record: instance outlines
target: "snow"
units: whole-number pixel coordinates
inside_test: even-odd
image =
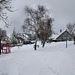
[[[45,47],[43,49],[40,45],[39,48],[36,50],[33,49],[33,44],[29,45],[24,45],[20,47],[15,47],[11,48],[11,53],[4,55],[6,54],[2,54],[0,57],[0,75],[75,75],[75,45],[73,45],[73,42],[69,42],[68,40],[68,46],[66,49],[66,42],[61,42],[53,43],[55,42],[51,43],[47,43]],[[40,44],[39,42],[38,44]]]
[[[49,38],[55,40],[56,40],[56,38],[60,35],[56,34],[51,34],[53,35]]]
[[[56,38],[60,36],[60,35],[66,31],[66,30],[61,31],[63,32],[52,34],[53,35],[49,38],[51,38],[55,40],[56,40]]]

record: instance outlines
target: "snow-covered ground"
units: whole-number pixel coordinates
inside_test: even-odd
[[[11,53],[7,54],[2,54],[0,57],[0,75],[75,75],[75,45],[73,45],[73,42],[68,42],[68,48],[66,48],[66,42],[59,42],[57,43],[50,43],[46,44],[46,45],[43,49],[40,45],[39,47],[36,51],[33,49],[33,45],[24,45],[21,47],[17,47],[11,48]]]

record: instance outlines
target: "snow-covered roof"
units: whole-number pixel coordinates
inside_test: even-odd
[[[50,38],[55,40],[56,38],[66,31],[65,29],[64,31],[63,31],[60,33],[56,34],[52,34],[52,36]]]
[[[30,37],[24,33],[19,33],[18,32],[17,37],[22,37],[20,38],[26,39]]]
[[[7,42],[3,41],[1,41],[2,44],[3,42],[3,44]]]
[[[7,34],[8,37],[11,38],[11,34]]]
[[[50,39],[54,39],[55,40],[58,36],[58,34],[52,34],[52,37],[51,35]]]

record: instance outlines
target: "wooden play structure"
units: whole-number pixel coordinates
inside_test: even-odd
[[[1,43],[1,51],[3,54],[7,54],[10,53],[10,44],[7,43],[3,45],[3,43]]]

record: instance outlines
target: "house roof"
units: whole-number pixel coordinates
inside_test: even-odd
[[[55,40],[58,36],[58,34],[52,34],[52,37],[51,35],[50,39],[54,39]]]
[[[66,32],[73,37],[67,30],[62,31],[61,33],[57,34],[52,34],[52,37],[51,35],[50,39],[54,39],[54,40],[58,38]]]
[[[18,33],[17,35],[17,39],[18,37],[24,39],[28,39],[30,37],[24,33]]]
[[[66,32],[71,36],[74,37],[66,30],[62,32],[61,32],[56,39],[58,38]]]
[[[18,39],[24,40],[24,38],[20,37],[15,37]]]

